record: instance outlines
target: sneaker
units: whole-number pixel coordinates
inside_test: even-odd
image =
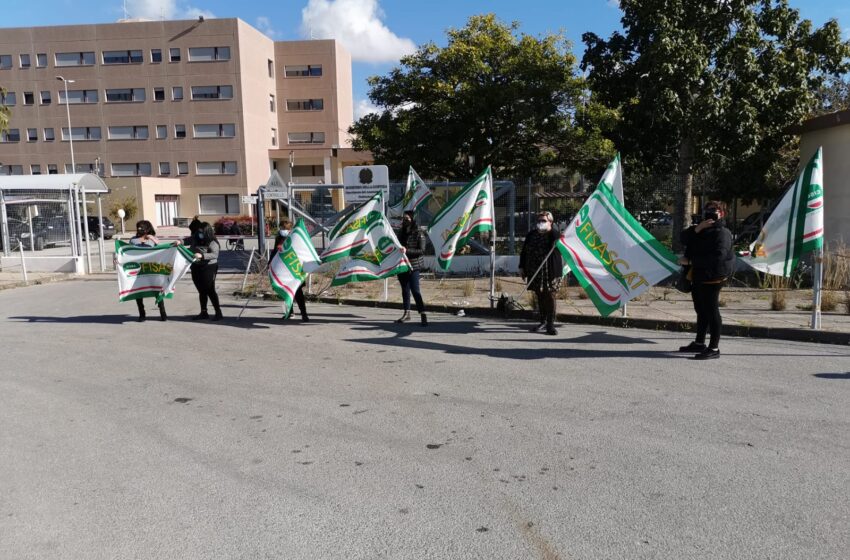
[[[703,343],[692,342],[687,345],[681,347],[677,350],[680,352],[687,352],[700,353],[706,349],[706,345]]]
[[[214,317],[211,319],[214,321],[219,321],[223,319],[223,315],[221,311],[219,310],[218,309],[215,313]]]
[[[545,322],[542,322],[528,330],[530,331],[528,332],[534,333],[538,333],[543,332],[546,326]]]
[[[697,354],[691,359],[696,360],[701,360],[718,359],[720,355],[719,349],[707,348],[701,352]]]
[[[426,327],[429,325],[427,317],[425,313],[421,313],[421,326]]]
[[[209,319],[209,315],[207,311],[202,311],[202,312],[192,318],[192,320],[204,320]]]
[[[545,334],[548,335],[553,336],[558,334],[557,330],[554,326],[550,325],[546,327]]]

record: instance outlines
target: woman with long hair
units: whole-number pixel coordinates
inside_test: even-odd
[[[190,249],[194,254],[196,259],[191,266],[191,276],[199,295],[200,307],[200,313],[192,320],[210,319],[207,307],[208,301],[212,303],[215,313],[211,320],[217,321],[223,318],[218,297],[215,288],[215,283],[218,267],[218,259],[220,247],[213,228],[209,223],[203,222],[192,236]]]
[[[401,324],[410,320],[411,294],[415,301],[417,310],[420,314],[420,325],[425,326],[429,325],[425,311],[425,307],[420,288],[420,271],[423,265],[423,258],[426,246],[426,237],[419,227],[415,220],[415,215],[413,211],[405,211],[402,218],[402,223],[398,238],[403,253],[405,253],[410,263],[410,270],[397,276],[401,286],[403,303],[403,316],[395,321]]]

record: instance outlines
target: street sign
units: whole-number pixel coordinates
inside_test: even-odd
[[[389,185],[389,180],[388,167],[383,165],[378,165],[374,166],[349,166],[343,168],[343,177],[345,204],[356,203],[361,203],[367,201],[379,191],[387,189]]]
[[[242,196],[240,201],[244,204],[256,204],[259,197],[255,196]]]
[[[287,193],[282,191],[268,191],[264,193],[264,200],[283,200],[287,199]]]

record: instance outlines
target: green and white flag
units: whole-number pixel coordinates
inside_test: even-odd
[[[603,185],[610,189],[620,203],[624,205],[623,182],[623,173],[619,152],[609,164],[600,181],[600,185]]]
[[[189,269],[194,258],[192,252],[184,246],[165,243],[150,247],[133,245],[116,239],[115,246],[115,259],[119,290],[119,301],[124,301],[152,297],[158,302],[172,298],[175,286],[180,279]]]
[[[824,229],[822,148],[818,149],[790,189],[786,192],[764,225],[756,241],[751,245],[748,258],[741,259],[755,269],[768,274],[790,277],[803,254],[822,248]]]
[[[320,258],[314,247],[309,233],[304,223],[303,219],[299,219],[284,242],[281,250],[275,256],[268,268],[270,282],[273,290],[283,300],[285,313],[289,313],[293,303],[295,293],[306,277],[308,273],[315,271],[321,264]]]
[[[354,209],[340,219],[329,234],[330,243],[321,256],[323,262],[331,262],[358,253],[369,241],[367,234],[368,228],[384,219],[383,210],[383,193],[380,191],[367,201]]]
[[[624,207],[606,184],[601,182],[597,189],[588,199],[562,235],[557,245],[565,261],[602,316],[607,316],[677,270],[677,260],[674,254],[653,237]]]
[[[388,215],[395,218],[402,216],[405,211],[415,211],[425,204],[432,195],[431,191],[428,187],[411,166],[409,170],[404,196],[397,204],[388,207]]]
[[[351,259],[343,264],[330,285],[336,286],[351,282],[371,281],[388,278],[410,270],[410,264],[404,253],[402,253],[400,244],[388,220],[382,216],[382,220],[375,222],[368,227],[366,234],[368,241]]]
[[[492,231],[495,236],[492,178],[491,167],[488,168],[456,194],[433,218],[428,228],[428,235],[435,249],[437,266],[444,271],[448,271],[453,258],[460,249],[465,246],[471,237],[478,232]]]

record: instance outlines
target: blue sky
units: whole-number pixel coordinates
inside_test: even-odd
[[[277,40],[335,37],[352,52],[355,110],[357,115],[368,109],[366,77],[386,73],[403,54],[428,41],[444,44],[446,28],[462,27],[470,15],[494,11],[502,21],[520,21],[522,31],[535,35],[562,30],[573,41],[576,55],[580,58],[582,49],[581,34],[589,30],[605,37],[619,27],[620,14],[616,0],[435,0],[415,2],[407,0],[254,0],[247,2],[212,0],[100,0],[86,5],[78,0],[41,0],[37,3],[5,2],[2,27],[13,27],[112,22],[123,17],[125,4],[130,16],[173,19],[190,18],[202,14],[208,17],[239,17]],[[850,38],[850,6],[845,0],[790,0],[790,4],[801,11],[802,16],[820,25],[831,18],[837,18],[844,31],[845,38]]]

